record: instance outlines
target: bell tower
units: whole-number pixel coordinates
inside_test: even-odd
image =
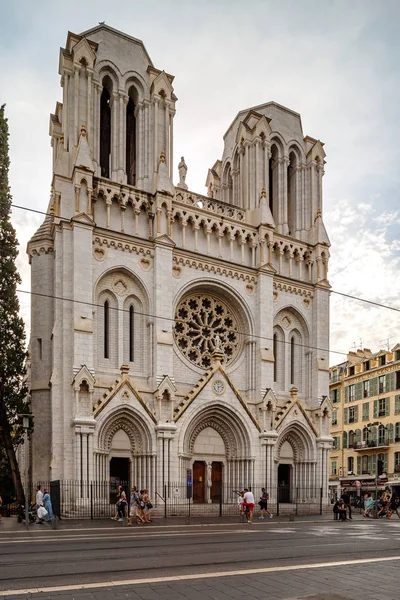
[[[94,178],[107,179],[114,183],[153,193],[156,187],[160,154],[164,154],[167,173],[172,181],[173,151],[173,122],[176,98],[172,85],[174,77],[155,68],[142,42],[103,23],[81,34],[68,33],[66,46],[60,50],[59,70],[63,92],[63,102],[57,103],[55,114],[51,115],[50,128],[53,150],[53,167],[52,200],[55,215],[69,217],[83,211],[91,216],[92,202],[91,194],[95,186]]]

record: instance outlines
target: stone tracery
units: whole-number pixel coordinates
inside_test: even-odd
[[[216,347],[215,336],[220,336],[220,347],[225,357],[226,364],[230,362],[237,356],[239,349],[239,341],[237,320],[235,315],[225,302],[210,294],[191,294],[181,301],[176,309],[174,333],[176,344],[183,355],[193,363],[202,368],[209,368],[211,364],[211,356]]]

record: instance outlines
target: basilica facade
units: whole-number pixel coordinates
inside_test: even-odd
[[[303,490],[304,501],[322,492],[327,499],[331,406],[328,398],[329,288],[328,278],[329,240],[322,220],[322,182],[325,154],[321,141],[304,135],[299,114],[272,101],[237,113],[224,136],[224,152],[206,174],[207,195],[200,195],[187,188],[185,160],[174,158],[173,127],[177,101],[173,76],[154,66],[142,42],[103,23],[79,35],[69,33],[58,63],[63,95],[49,121],[54,169],[47,215],[28,245],[32,281],[31,394],[35,425],[32,443],[32,475],[34,480],[125,481],[161,493],[166,482],[182,482],[192,473],[194,502],[213,502],[217,484],[229,491],[262,484],[274,495],[278,484],[286,485],[288,503],[294,488]],[[179,162],[179,181],[174,185],[173,172]]]

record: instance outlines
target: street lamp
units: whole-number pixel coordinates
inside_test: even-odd
[[[24,490],[25,498],[25,520],[26,528],[29,529],[29,492],[28,469],[28,461],[29,457],[28,446],[28,432],[30,425],[30,420],[33,415],[29,413],[27,414],[19,414],[18,416],[22,421],[22,426],[24,430],[25,456],[25,492]]]

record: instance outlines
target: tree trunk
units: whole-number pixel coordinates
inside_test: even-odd
[[[11,430],[4,407],[4,402],[0,397],[0,439],[1,439],[9,462],[10,470],[17,502],[20,504],[25,504],[25,496],[18,463],[16,458],[15,449],[12,442]]]

